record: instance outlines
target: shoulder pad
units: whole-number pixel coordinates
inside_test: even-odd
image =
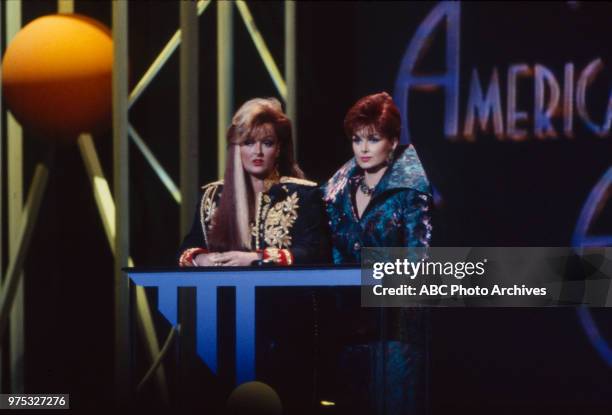
[[[304,179],[297,178],[293,177],[284,176],[280,178],[280,183],[287,183],[301,185],[312,187],[316,187],[318,183]]]
[[[219,180],[207,184],[201,187],[202,191],[203,190],[209,187],[223,185],[224,183],[224,181],[223,180]]]

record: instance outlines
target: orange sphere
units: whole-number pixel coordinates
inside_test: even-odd
[[[8,45],[2,63],[2,81],[4,97],[7,105],[15,117],[26,130],[50,139],[74,140],[83,132],[99,132],[109,125],[111,118],[111,103],[113,51],[113,44],[110,30],[100,22],[84,16],[69,14],[57,14],[37,18],[22,28]]]

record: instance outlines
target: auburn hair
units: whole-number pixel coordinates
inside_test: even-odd
[[[349,110],[344,121],[344,129],[346,136],[350,138],[359,130],[365,128],[373,128],[378,132],[391,140],[400,138],[401,119],[399,111],[389,94],[385,92],[378,93],[366,96],[358,100]]]
[[[277,138],[280,151],[277,163],[277,168],[280,175],[304,178],[304,174],[295,161],[293,153],[292,127],[290,121],[283,112],[280,102],[274,98],[255,98],[244,103],[235,114],[227,133],[227,161],[224,178],[224,185],[219,204],[213,217],[209,239],[209,250],[219,252],[234,250],[250,251],[250,224],[254,219],[255,194],[247,174],[242,165],[240,150],[240,145],[265,125],[271,125]]]

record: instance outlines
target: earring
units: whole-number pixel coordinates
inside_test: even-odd
[[[393,162],[394,156],[394,150],[390,151],[387,157],[386,161],[387,165],[389,165]]]

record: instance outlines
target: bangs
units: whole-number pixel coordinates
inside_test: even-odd
[[[241,142],[243,142],[249,137],[254,140],[261,140],[267,137],[273,137],[278,144],[279,141],[274,126],[270,123],[264,123],[258,124],[253,126],[250,131],[249,134],[245,135],[245,136]]]
[[[381,136],[381,138],[384,138],[384,134],[382,134],[378,125],[371,123],[365,122],[368,120],[363,120],[363,122],[357,122],[353,129],[351,138],[359,133],[366,136],[377,135]]]
[[[348,112],[344,121],[344,128],[346,136],[351,137],[358,131],[366,128],[370,131],[372,129],[381,135],[389,139],[393,139],[399,137],[401,125],[401,118],[398,110],[389,94],[383,92],[364,97],[357,101]]]

